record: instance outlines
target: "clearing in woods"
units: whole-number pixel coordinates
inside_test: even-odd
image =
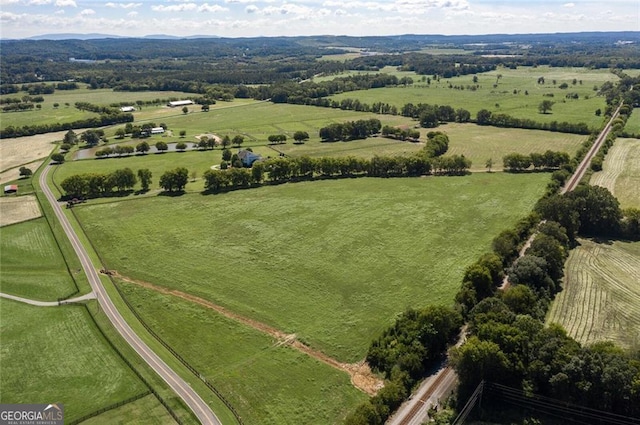
[[[565,276],[563,282],[563,290],[557,295],[547,318],[548,323],[553,322],[561,324],[571,336],[583,344],[590,344],[598,341],[609,340],[628,348],[639,346],[640,342],[640,279],[640,242],[625,242],[619,241],[603,243],[587,239],[579,239],[580,245],[572,251],[565,266]]]
[[[612,194],[618,198],[621,208],[633,207],[640,208],[640,192],[638,189],[640,185],[640,139],[618,138],[610,149],[605,159],[603,166],[603,171],[594,173],[589,184],[602,186],[608,189]]]
[[[27,195],[25,196],[9,196],[0,198],[0,227],[25,221],[40,217],[42,215],[36,197],[32,195]]]

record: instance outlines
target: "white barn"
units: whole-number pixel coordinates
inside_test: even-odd
[[[153,127],[155,128],[151,128],[151,134],[163,134],[165,131],[163,127]]]
[[[136,110],[135,107],[131,106],[123,106],[125,107],[121,107],[120,110],[122,112],[132,112]]]
[[[190,105],[194,104],[195,103],[191,100],[182,100],[178,101],[173,101],[169,102],[167,106],[172,107],[176,107]]]

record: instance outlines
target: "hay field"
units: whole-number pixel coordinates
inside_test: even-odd
[[[572,250],[565,266],[565,275],[562,292],[557,295],[547,316],[547,322],[559,323],[567,330],[568,334],[583,344],[589,344],[599,341],[614,341],[624,347],[637,349],[640,345],[640,269],[640,242],[622,242],[602,243],[586,239],[579,239],[580,246]]]
[[[633,139],[619,138],[610,149],[605,159],[602,171],[593,174],[589,184],[605,187],[618,199],[622,208],[633,207],[640,208],[640,139]]]
[[[37,160],[48,157],[54,148],[53,142],[62,140],[66,132],[57,132],[18,138],[12,138],[0,139],[0,172],[4,172],[10,169],[19,167]]]
[[[33,195],[27,195],[25,196],[10,196],[0,197],[0,227],[22,222],[42,216],[36,197]]]

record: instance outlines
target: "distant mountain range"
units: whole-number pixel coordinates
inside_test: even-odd
[[[218,36],[212,35],[195,35],[182,37],[163,34],[155,34],[138,37],[113,35],[113,34],[90,33],[86,34],[62,33],[56,34],[46,34],[34,36],[26,38],[28,40],[85,40],[108,39],[110,38],[115,39],[123,39],[128,38],[147,39],[170,40],[188,39],[219,38]]]

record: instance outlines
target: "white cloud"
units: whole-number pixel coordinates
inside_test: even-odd
[[[81,16],[89,16],[94,15],[97,13],[92,9],[84,9],[78,14]]]
[[[571,8],[575,7],[575,3],[566,3],[562,6],[566,8]]]
[[[50,4],[52,0],[29,0],[28,5],[45,5]]]
[[[151,10],[158,12],[175,12],[190,11],[198,9],[196,3],[181,3],[183,4],[170,5],[166,6],[160,5],[155,5],[151,6]]]
[[[55,5],[55,6],[60,7],[77,7],[75,0],[56,0]]]
[[[128,13],[127,12],[127,16],[131,17],[135,17],[138,16],[138,12],[136,11],[132,11]]]
[[[217,12],[228,11],[229,9],[219,5],[210,5],[207,3],[202,4],[204,5],[199,6],[198,11],[203,12]]]
[[[21,0],[0,0],[0,6],[6,6],[18,3]]]
[[[260,10],[259,9],[256,5],[251,4],[253,5],[250,5],[245,8],[245,12],[251,14],[256,13]]]

